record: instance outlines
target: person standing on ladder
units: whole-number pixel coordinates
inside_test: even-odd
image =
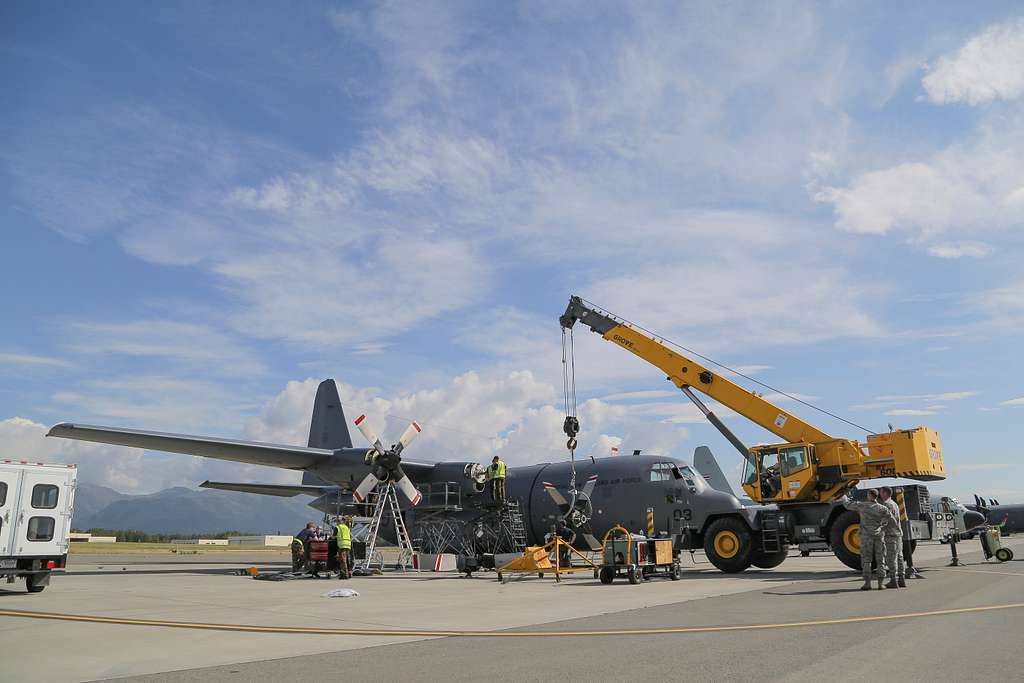
[[[494,456],[491,464],[488,469],[487,474],[492,483],[492,497],[496,503],[503,506],[505,499],[505,482],[507,475],[507,470],[506,463],[498,456]]]
[[[351,527],[350,529],[351,518],[347,517],[339,518],[336,530],[338,553],[339,579],[348,579],[351,575]]]

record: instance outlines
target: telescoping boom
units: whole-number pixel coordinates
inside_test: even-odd
[[[834,437],[752,391],[742,387],[630,323],[592,305],[573,295],[560,321],[563,329],[571,329],[578,322],[663,371],[668,379],[689,397],[704,414],[742,454],[746,461],[743,476],[743,488],[753,501],[783,505],[826,502],[833,499],[862,480],[886,477],[903,477],[923,481],[940,480],[946,477],[938,432],[924,427],[867,435],[865,442]],[[779,437],[783,443],[747,448],[693,391],[700,392]]]

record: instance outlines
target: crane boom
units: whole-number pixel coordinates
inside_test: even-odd
[[[814,442],[831,440],[833,437],[759,395],[740,386],[702,364],[669,347],[629,324],[586,304],[578,296],[572,296],[565,314],[559,319],[563,327],[570,328],[578,321],[640,358],[660,368],[678,388],[692,387],[788,442]]]
[[[754,392],[742,387],[634,325],[589,304],[577,296],[572,296],[560,322],[564,331],[581,322],[601,336],[658,368],[695,403],[708,419],[743,455],[747,462],[742,488],[756,501],[783,504],[800,504],[830,500],[863,479],[900,476],[926,481],[946,478],[938,433],[925,427],[868,435],[865,443],[831,436]],[[784,440],[783,444],[764,445],[748,449],[694,394],[693,389],[704,394]]]

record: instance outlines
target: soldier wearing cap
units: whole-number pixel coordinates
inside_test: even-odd
[[[900,508],[892,496],[892,489],[886,485],[879,489],[879,501],[888,508],[892,514],[883,527],[883,539],[886,563],[886,570],[889,580],[885,587],[890,588],[906,588],[903,549]]]
[[[878,490],[870,489],[866,491],[867,501],[854,501],[846,495],[840,500],[847,509],[856,510],[860,517],[859,531],[860,553],[864,583],[860,590],[872,590],[871,580],[875,562],[879,568],[875,571],[878,589],[883,589],[885,559],[883,541],[883,528],[893,516],[889,508],[878,502]]]

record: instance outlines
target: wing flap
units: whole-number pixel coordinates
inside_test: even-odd
[[[63,423],[50,428],[47,436],[193,455],[223,460],[298,470],[311,468],[331,457],[334,451],[326,449],[272,444],[225,439],[67,423]]]
[[[283,497],[293,497],[297,495],[306,495],[319,496],[339,489],[338,487],[324,486],[295,485],[257,484],[218,482],[212,482],[207,480],[198,486],[203,488],[242,492]]]

